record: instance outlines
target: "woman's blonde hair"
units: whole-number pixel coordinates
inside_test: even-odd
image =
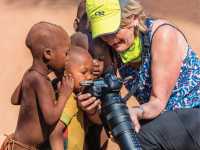
[[[140,32],[146,32],[147,30],[147,28],[144,22],[147,17],[146,17],[143,6],[137,1],[135,0],[128,0],[127,4],[123,7],[122,8],[122,14],[121,25],[119,26],[123,27],[128,25],[131,24],[132,20],[131,19],[133,15],[137,16],[139,21],[139,23],[137,27],[136,26],[137,31],[136,32],[142,31]]]

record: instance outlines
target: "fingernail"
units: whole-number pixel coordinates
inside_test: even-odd
[[[139,133],[139,128],[136,127],[135,129],[136,133]]]

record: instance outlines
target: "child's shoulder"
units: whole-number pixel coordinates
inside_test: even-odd
[[[44,83],[44,84],[48,82],[48,83],[50,82],[47,76],[44,75],[40,73],[39,72],[32,69],[30,69],[26,71],[22,79],[24,87],[25,86],[33,86],[35,85]]]
[[[38,81],[38,78],[41,78],[36,74],[38,73],[35,73],[29,70],[27,70],[24,74],[21,80],[21,81],[13,93],[11,97],[11,103],[14,105],[20,105],[21,103],[21,98],[22,92],[27,92],[28,89],[28,91],[30,90],[34,90],[35,88],[34,84]]]

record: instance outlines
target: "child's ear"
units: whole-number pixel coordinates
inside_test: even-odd
[[[43,54],[45,59],[48,60],[52,59],[53,55],[53,50],[48,48],[44,49],[44,50]]]

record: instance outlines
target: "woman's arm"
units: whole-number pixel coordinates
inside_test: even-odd
[[[129,110],[131,117],[132,120],[136,130],[137,133],[140,129],[140,125],[138,120],[143,119],[152,119],[157,117],[165,108],[168,102],[168,100],[179,76],[182,63],[186,52],[185,50],[187,46],[187,44],[182,35],[175,29],[170,26],[166,25],[159,28],[154,35],[154,36],[152,40],[152,47],[151,51],[152,55],[151,67],[152,85],[152,89],[150,97],[149,102],[146,103],[141,105],[141,107],[137,108],[130,108]]]
[[[165,108],[167,104],[169,98],[175,85],[180,73],[180,71],[184,56],[186,47],[186,43],[183,38],[181,34],[174,28],[168,25],[167,25],[160,27],[154,35],[153,39],[152,40],[152,50],[151,48],[152,56],[151,70],[152,80],[152,90],[149,102],[145,104],[142,105],[143,109],[144,109],[143,116],[144,119],[150,119],[154,118],[160,114]]]

